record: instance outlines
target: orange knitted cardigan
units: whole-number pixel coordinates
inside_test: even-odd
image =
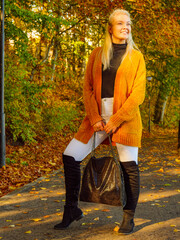
[[[141,52],[133,49],[130,53],[128,53],[120,65],[117,71],[115,81],[114,91],[113,114],[110,118],[118,129],[115,133],[112,134],[112,141],[118,143],[130,146],[141,146],[142,126],[141,118],[139,109],[139,105],[143,102],[145,96],[146,74],[145,62],[143,56]],[[102,53],[102,48],[98,47],[93,50],[89,58],[85,74],[83,94],[86,113],[87,114],[84,119],[78,131],[75,135],[76,139],[84,143],[87,143],[94,133],[93,126],[95,123],[102,120],[101,113],[101,95],[102,73],[102,63],[101,59]]]

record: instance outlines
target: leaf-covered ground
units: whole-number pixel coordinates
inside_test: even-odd
[[[57,134],[53,136],[46,139],[38,139],[38,143],[30,145],[20,146],[13,146],[7,145],[6,150],[6,156],[7,162],[6,166],[0,169],[0,196],[6,195],[8,193],[30,182],[31,182],[40,177],[47,174],[59,169],[59,167],[62,163],[62,153],[68,143],[72,137],[72,135],[68,135],[64,136],[60,134]],[[178,167],[180,162],[177,149],[177,130],[171,130],[159,128],[152,129],[151,135],[147,132],[143,132],[143,136],[142,147],[139,151],[139,163],[141,172],[150,170],[156,172],[160,175],[167,171],[173,171],[178,172]],[[99,149],[100,153],[101,152],[108,147],[103,145]],[[146,151],[148,147],[149,151]]]
[[[76,223],[76,221],[66,230],[60,232],[53,229],[54,225],[60,222],[62,217],[65,199],[64,178],[63,168],[61,164],[61,152],[71,137],[67,138],[56,136],[30,147],[9,147],[14,156],[15,163],[8,164],[6,169],[1,169],[2,177],[1,185],[4,196],[0,198],[0,239],[24,240],[25,239],[48,240],[53,239],[60,240],[100,240],[104,239],[113,240],[145,240],[179,240],[180,228],[179,208],[180,200],[179,175],[180,177],[179,166],[180,160],[178,156],[177,145],[177,131],[164,130],[160,129],[153,130],[151,135],[145,132],[143,135],[143,145],[139,152],[140,177],[141,179],[140,184],[141,190],[135,217],[135,232],[127,236],[120,236],[117,232],[122,219],[123,212],[121,207],[116,207],[102,204],[98,204],[79,202],[79,207],[83,210],[85,217]],[[105,151],[110,152],[110,147],[101,145],[96,152],[97,155],[103,155]],[[25,186],[17,189],[10,194],[5,194],[19,186],[18,184],[25,184]],[[82,171],[88,159],[88,156],[81,166]],[[29,184],[26,183],[33,180],[42,175],[44,176]],[[54,171],[57,167],[59,171]],[[28,155],[32,156],[29,159]]]

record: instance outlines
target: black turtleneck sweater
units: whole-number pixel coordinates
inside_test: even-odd
[[[114,44],[113,42],[113,56],[111,60],[110,61],[110,67],[104,71],[102,70],[102,84],[101,97],[104,98],[110,98],[114,96],[114,84],[117,70],[119,67],[121,63],[122,58],[126,50],[127,44]],[[102,68],[103,69],[103,65]]]

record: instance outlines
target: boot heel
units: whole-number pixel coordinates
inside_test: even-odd
[[[77,219],[76,217],[76,221],[78,221],[84,217],[84,216],[83,212]]]

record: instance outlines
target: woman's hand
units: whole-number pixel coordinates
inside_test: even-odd
[[[96,123],[93,125],[93,128],[95,132],[102,131],[104,130],[104,125],[103,121],[100,121]]]
[[[117,129],[116,125],[115,127],[112,121],[111,120],[104,126],[104,131],[105,129],[106,133],[110,133],[110,132],[114,133]]]

